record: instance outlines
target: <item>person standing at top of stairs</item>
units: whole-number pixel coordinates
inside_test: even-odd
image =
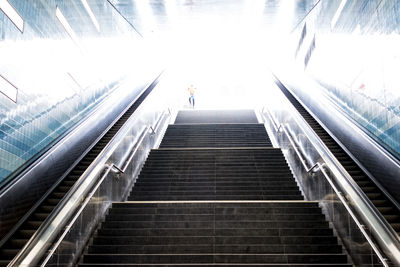
[[[194,108],[195,104],[195,100],[194,96],[195,92],[197,89],[192,83],[188,88],[189,96],[190,94],[189,99],[189,103],[192,108]]]

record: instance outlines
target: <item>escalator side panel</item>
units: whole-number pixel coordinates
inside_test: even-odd
[[[388,196],[377,187],[373,182],[342,148],[334,140],[305,108],[297,100],[288,89],[281,84],[278,85],[287,98],[299,112],[324,143],[327,147],[342,165],[364,193],[381,213],[386,220],[399,235],[400,231],[400,213],[394,202],[393,204]]]
[[[11,184],[0,192],[0,239],[2,239],[10,230],[34,205],[63,175],[85,152],[90,146],[107,128],[117,115],[121,113],[127,106],[133,97],[134,99],[143,89],[146,85],[142,85],[132,90],[129,98],[121,98],[120,103],[111,107],[106,105],[103,108],[108,111],[103,115],[101,120],[95,117],[89,117],[73,132],[73,136],[69,136],[57,144],[36,161],[17,178],[15,182]]]
[[[307,84],[307,88],[301,85],[292,86],[291,80],[286,79],[281,81],[285,83],[285,86],[278,80],[278,86],[282,87],[290,86],[290,88],[308,109],[323,122],[324,127],[332,133],[360,163],[390,194],[399,204],[400,200],[400,161],[396,159],[382,148],[364,132],[357,126],[357,123],[335,108],[332,103],[322,103],[310,93],[310,84]],[[316,90],[323,90],[318,88],[312,88]]]

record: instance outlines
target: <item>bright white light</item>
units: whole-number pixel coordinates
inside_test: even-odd
[[[244,4],[243,16],[244,22],[243,20],[242,26],[247,27],[253,26],[253,27],[262,22],[263,15],[265,7],[265,0],[246,0]]]
[[[256,26],[260,21],[253,16],[259,15],[251,3],[247,1],[246,14],[242,14],[239,20],[237,16],[228,16],[223,19],[214,15],[203,15],[201,21],[194,17],[181,24],[166,36],[164,41],[157,42],[163,44],[161,49],[166,49],[165,55],[169,55],[171,74],[170,78],[171,82],[170,90],[174,89],[180,106],[188,106],[187,87],[193,83],[198,89],[196,93],[196,109],[256,108],[259,102],[265,100],[262,93],[268,91],[264,85],[266,78],[266,59],[271,41],[270,36],[265,36],[265,31]]]
[[[86,0],[81,0],[82,3],[90,17],[93,23],[99,32],[100,32],[100,26],[95,16]]]
[[[7,80],[3,77],[0,74],[0,92],[2,93],[9,98],[14,102],[17,102],[17,99],[18,89]]]
[[[175,22],[178,16],[177,7],[177,5],[176,0],[166,0],[165,2],[165,6],[169,21],[171,21],[173,23]]]
[[[78,40],[77,36],[68,22],[65,17],[62,13],[58,6],[56,9],[56,16],[64,28],[70,36],[74,42],[78,44]]]
[[[345,5],[347,2],[347,0],[342,0],[333,18],[332,19],[331,24],[331,28],[332,30],[335,26],[343,10]]]
[[[83,38],[82,44],[92,48],[86,53],[80,53],[81,49],[68,38],[55,40],[49,39],[34,39],[21,42],[8,41],[0,42],[0,74],[8,80],[18,82],[18,94],[23,93],[44,97],[46,102],[55,103],[75,94],[85,94],[97,88],[102,88],[113,81],[117,81],[133,72],[140,77],[148,77],[146,71],[151,67],[154,72],[158,70],[151,65],[146,65],[152,54],[146,52],[145,47],[135,38],[123,37],[119,36],[110,38]],[[16,95],[14,90],[3,91],[7,88],[1,85],[1,90],[15,101]],[[110,47],[117,48],[110,52]]]
[[[400,45],[400,36],[396,34],[390,35],[359,35],[337,34],[319,35],[319,47],[314,53],[307,70],[311,74],[321,80],[329,84],[339,85],[341,89],[354,90],[358,90],[372,98],[381,99],[384,95],[389,93],[394,96],[393,99],[400,96],[400,92],[399,88],[400,80],[398,73],[400,66],[400,52],[398,48]]]
[[[276,21],[274,24],[274,29],[276,33],[280,35],[288,33],[291,31],[292,23],[294,17],[296,1],[281,1],[281,3],[277,14],[276,15]]]
[[[21,32],[23,32],[24,26],[24,21],[23,19],[11,4],[6,0],[0,0],[0,8],[13,23]]]
[[[67,76],[73,81],[74,85],[73,87],[72,85],[72,87],[77,94],[80,94],[80,92],[82,88],[80,84],[78,83],[76,79],[71,73],[67,72]],[[77,88],[78,86],[78,90]]]
[[[157,28],[153,13],[152,12],[149,1],[144,0],[140,0],[135,2],[140,17],[140,21],[142,21],[144,30],[144,34],[152,32]]]

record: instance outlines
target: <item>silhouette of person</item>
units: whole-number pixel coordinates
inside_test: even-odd
[[[194,109],[195,103],[195,99],[194,97],[195,91],[198,89],[192,85],[191,84],[188,88],[189,96],[190,94],[189,98],[189,102],[190,104]]]

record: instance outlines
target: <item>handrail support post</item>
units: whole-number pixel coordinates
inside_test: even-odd
[[[319,170],[314,171],[314,169],[317,167],[321,167],[318,165],[320,165],[317,161],[315,164],[305,171],[307,171],[307,173],[313,172],[314,173],[317,171]]]

